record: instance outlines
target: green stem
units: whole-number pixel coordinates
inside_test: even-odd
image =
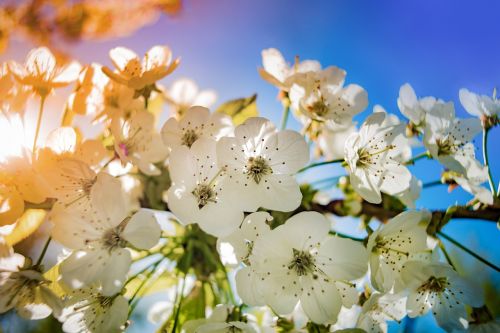
[[[286,128],[289,116],[290,110],[290,106],[285,104],[281,121],[281,130],[287,129]]]
[[[456,268],[452,261],[450,256],[447,251],[442,241],[440,239],[439,244],[439,246],[447,261],[454,269],[456,272]]]
[[[46,99],[45,95],[42,95],[40,98],[40,104],[37,121],[34,139],[33,144],[32,152],[33,158],[35,155],[35,151],[37,143],[43,115],[45,99]]]
[[[421,160],[419,159],[428,158],[426,159],[432,158],[431,154],[427,151],[424,152],[414,157],[406,162],[404,163],[407,165],[414,165],[416,161]]]
[[[489,166],[489,162],[487,144],[489,129],[485,128],[483,130],[483,139],[482,143],[483,155],[484,164],[487,168],[488,172],[488,178],[490,189],[494,197],[498,196],[497,195],[495,188],[495,186],[493,180],[491,169]]]
[[[350,239],[354,241],[360,242],[364,242],[365,240],[366,239],[354,237],[346,234],[335,231],[330,231],[329,234],[338,236],[344,238]]]
[[[494,269],[499,272],[500,272],[500,267],[499,267],[485,259],[461,244],[460,243],[449,236],[440,231],[437,233],[442,237],[461,249],[478,260]]]
[[[134,300],[138,295],[139,293],[150,279],[155,272],[160,263],[163,261],[163,257],[162,259],[156,262],[148,273],[144,279],[135,291],[129,301],[130,307],[128,316],[130,317],[130,316],[136,307],[139,302],[139,298],[135,303]]]
[[[320,162],[314,163],[307,166],[299,170],[297,173],[300,173],[312,168],[319,166],[331,164],[344,162],[344,159],[337,159],[335,160],[331,160]]]
[[[41,263],[46,253],[51,241],[51,237],[49,237],[46,242],[38,259],[35,265],[36,267],[40,266]]]
[[[440,185],[441,185],[445,184],[440,181],[442,180],[435,180],[437,181],[427,182],[429,183],[424,183],[422,186],[422,188],[428,188]]]
[[[183,281],[180,294],[179,302],[176,309],[173,326],[172,329],[172,333],[175,333],[178,323],[178,321],[182,304],[184,297],[184,290],[186,283],[186,276],[185,274]]]

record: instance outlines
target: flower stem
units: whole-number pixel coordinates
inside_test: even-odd
[[[494,183],[493,180],[491,169],[489,166],[489,162],[487,144],[489,128],[484,128],[483,131],[483,139],[482,143],[483,155],[484,165],[487,167],[488,171],[488,178],[490,189],[494,197],[496,197],[497,196]]]
[[[439,246],[447,261],[454,269],[456,272],[456,268],[452,261],[450,256],[445,247],[442,241],[440,239],[439,244]]]
[[[319,166],[331,164],[344,162],[344,159],[338,159],[334,160],[331,160],[315,163],[309,165],[299,170],[297,173],[300,173],[312,168]]]
[[[40,104],[37,121],[35,134],[33,143],[32,152],[33,158],[35,155],[35,151],[37,143],[43,115],[45,99],[46,99],[45,95],[42,95],[40,98]]]
[[[38,259],[35,265],[35,266],[39,266],[41,263],[46,253],[48,248],[51,241],[51,237],[49,237],[46,242]]]
[[[172,333],[175,333],[178,325],[178,322],[181,308],[184,297],[184,290],[186,283],[186,275],[185,275],[183,280],[181,290],[178,304],[176,310],[174,318],[174,322],[172,328]]]
[[[346,238],[357,242],[363,242],[366,240],[362,238],[358,238],[351,236],[350,236],[346,234],[335,231],[330,231],[329,234],[338,236],[342,238]]]
[[[136,307],[139,302],[139,298],[134,302],[135,298],[137,297],[139,293],[150,279],[155,272],[160,263],[164,260],[162,258],[159,260],[152,266],[150,271],[149,271],[144,279],[135,291],[129,301],[129,304],[131,304],[128,315],[130,316]]]
[[[422,188],[428,188],[440,185],[441,185],[445,184],[439,180],[435,180],[437,181],[427,182],[429,183],[424,183],[422,186]]]
[[[499,272],[500,272],[500,267],[499,267],[485,259],[480,256],[466,247],[464,246],[454,239],[440,231],[437,233],[442,237],[461,249],[478,260],[489,266]]]
[[[416,161],[421,159],[425,158],[429,159],[432,158],[432,157],[428,151],[426,151],[414,157],[406,162],[404,163],[407,165],[414,165]]]
[[[283,113],[281,121],[281,130],[287,129],[286,128],[290,111],[290,107],[289,105],[285,105],[283,111]]]

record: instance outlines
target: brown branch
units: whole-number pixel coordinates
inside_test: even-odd
[[[461,206],[454,207],[446,217],[446,211],[438,210],[431,211],[432,217],[428,230],[429,234],[434,234],[438,231],[451,219],[478,219],[487,221],[496,222],[500,220],[500,206],[496,205],[491,205],[474,210]],[[353,216],[366,216],[375,218],[384,223],[395,216],[402,212],[402,210],[391,210],[387,209],[381,204],[373,204],[362,200],[360,212]],[[311,210],[323,213],[330,213],[339,216],[347,216],[352,215],[345,203],[344,199],[337,199],[331,201],[325,205],[314,203],[311,206]]]

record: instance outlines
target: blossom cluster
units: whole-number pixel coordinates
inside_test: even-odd
[[[94,64],[60,63],[47,47],[31,50],[24,64],[11,61],[0,66],[1,119],[11,128],[21,119],[29,101],[38,101],[40,108],[33,145],[0,157],[0,313],[14,309],[19,316],[30,319],[55,318],[66,332],[120,332],[132,323],[130,316],[145,288],[161,278],[168,280],[169,297],[161,329],[176,332],[257,332],[359,329],[369,332],[386,332],[388,323],[432,313],[440,327],[448,331],[482,329],[499,329],[485,305],[481,290],[457,272],[436,235],[433,213],[415,206],[423,185],[409,169],[421,156],[438,161],[443,167],[442,183],[459,186],[474,196],[469,208],[493,207],[497,192],[482,185],[491,179],[491,170],[477,159],[472,139],[499,124],[500,101],[493,97],[477,95],[463,88],[458,95],[463,106],[475,118],[457,119],[453,103],[430,97],[418,98],[409,83],[401,87],[397,103],[405,121],[377,105],[358,128],[353,118],[368,108],[368,94],[359,84],[345,84],[346,71],[334,66],[324,68],[316,61],[308,60],[289,65],[277,49],[264,50],[261,76],[280,90],[279,96],[285,109],[281,129],[251,110],[244,99],[228,102],[212,113],[209,108],[217,99],[213,90],[200,91],[191,79],[180,79],[166,89],[159,81],[173,73],[180,63],[167,46],[153,46],[142,59],[124,46],[109,51],[114,68]],[[297,175],[313,167],[338,162],[345,168],[343,215],[362,216],[366,239],[358,239],[334,231],[331,214],[297,179]],[[61,125],[39,141],[44,104],[59,88],[74,85],[61,116]],[[48,226],[50,236],[36,262],[18,246],[23,239],[35,237],[40,226]],[[103,128],[98,137],[85,139],[73,119],[83,117]],[[55,267],[45,267],[43,258],[51,241],[61,247]],[[184,305],[202,298],[200,317],[180,316]],[[302,132],[286,129],[289,110],[302,126]],[[362,211],[363,203],[388,211],[385,218]],[[162,125],[157,105],[169,104],[171,113]],[[370,228],[368,217],[380,219],[377,230]],[[319,162],[311,163],[310,146],[314,147]],[[424,153],[412,158],[413,148],[423,146]],[[223,259],[228,251],[235,257],[231,265]],[[148,262],[145,269],[136,268],[142,262]],[[209,288],[213,304],[207,304]],[[167,223],[160,217],[169,212]],[[212,309],[205,319],[205,307]],[[391,210],[395,201],[399,208]]]

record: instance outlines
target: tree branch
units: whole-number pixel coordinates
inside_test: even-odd
[[[490,205],[476,210],[472,210],[466,207],[462,206],[453,207],[452,212],[448,215],[453,219],[477,219],[494,222],[500,221],[500,206],[496,205]],[[364,215],[375,218],[385,223],[390,219],[402,212],[402,210],[389,210],[384,207],[383,204],[373,204],[362,200],[360,212],[356,216]],[[314,203],[311,206],[311,210],[323,213],[330,213],[339,216],[348,216],[352,214],[343,199],[337,199],[331,201],[325,205]],[[431,223],[429,225],[428,231],[430,234],[434,234],[442,228],[450,219],[445,219],[446,211],[435,210],[431,211],[432,215]]]

